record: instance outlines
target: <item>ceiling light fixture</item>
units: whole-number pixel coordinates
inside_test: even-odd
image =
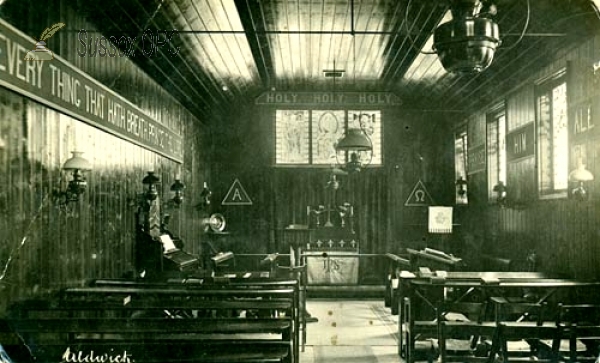
[[[501,43],[498,25],[493,18],[498,10],[491,0],[486,1],[474,0],[449,0],[453,19],[440,25],[434,32],[434,43],[433,47],[440,61],[445,69],[450,72],[465,73],[480,73],[491,65],[496,50]]]
[[[344,135],[337,143],[335,147],[337,152],[335,155],[339,157],[340,152],[347,155],[348,160],[343,169],[348,172],[358,172],[370,164],[372,156],[372,142],[362,129],[356,128],[349,128]]]

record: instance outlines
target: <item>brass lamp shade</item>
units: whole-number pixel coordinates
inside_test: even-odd
[[[142,183],[145,185],[154,185],[159,183],[160,181],[160,179],[156,176],[155,176],[153,171],[148,171],[146,176],[142,179]]]
[[[141,180],[144,185],[148,185],[148,190],[146,193],[146,198],[151,201],[155,200],[158,196],[158,191],[156,185],[160,183],[160,179],[156,176],[155,176],[153,171],[148,171],[146,176]]]
[[[92,169],[90,162],[86,159],[81,156],[84,152],[72,151],[73,156],[66,161],[63,166],[63,170],[76,170],[87,171]]]
[[[340,139],[336,146],[336,151],[372,151],[372,146],[371,142],[361,129],[355,128],[349,128],[346,133],[344,137]]]
[[[594,180],[594,177],[592,173],[586,169],[584,164],[580,164],[577,169],[573,170],[569,175],[569,181],[576,182],[585,182]]]
[[[170,190],[174,192],[180,192],[184,190],[185,189],[185,185],[178,179],[176,179],[172,185],[171,184]]]
[[[173,196],[172,200],[176,205],[180,205],[183,201],[183,190],[185,189],[185,185],[179,180],[181,179],[176,179],[172,185],[171,185],[170,189],[174,194],[174,198]]]

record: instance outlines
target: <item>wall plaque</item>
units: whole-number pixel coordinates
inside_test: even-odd
[[[535,154],[534,145],[534,132],[535,128],[533,122],[510,132],[506,134],[507,161],[509,162],[526,157],[532,156]]]
[[[334,105],[339,106],[343,105],[362,106],[396,106],[401,105],[401,99],[396,95],[389,92],[298,92],[270,91],[262,94],[256,98],[255,103],[258,105],[271,105],[275,106],[290,105]]]

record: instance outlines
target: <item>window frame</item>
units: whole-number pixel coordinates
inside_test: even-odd
[[[361,114],[364,113],[370,115],[376,128],[372,137],[376,137],[377,140],[372,139],[374,152],[379,153],[379,157],[373,160],[368,164],[367,168],[382,168],[384,165],[384,128],[383,121],[385,113],[382,109],[335,108],[278,108],[273,111],[273,129],[272,134],[273,140],[272,153],[272,166],[278,168],[330,168],[334,165],[337,165],[337,160],[330,162],[325,162],[316,160],[316,144],[315,137],[316,133],[315,129],[317,120],[315,118],[315,114],[343,114],[343,117],[338,117],[338,122],[341,122],[343,131],[340,135],[343,135],[351,125],[350,116],[357,113]],[[305,162],[281,162],[279,158],[281,153],[285,153],[286,148],[282,146],[280,138],[283,135],[279,133],[283,130],[285,133],[285,127],[280,128],[285,122],[282,115],[290,112],[294,113],[307,112],[306,123],[306,133],[307,137],[304,139],[308,145],[301,145],[308,151],[308,160]],[[348,163],[348,155],[346,153],[343,162]],[[282,121],[282,125],[278,124]]]
[[[468,139],[468,130],[466,126],[455,129],[454,135],[454,166],[455,176],[454,180],[456,184],[461,177],[467,183],[468,173],[469,173],[468,166],[468,150],[469,146]],[[460,199],[458,193],[456,193],[455,198],[455,204],[460,205],[468,205],[468,191],[464,198]],[[457,153],[458,147],[458,143],[461,143],[462,153],[462,160],[459,160],[459,154]],[[460,174],[458,168],[460,162],[465,175]]]
[[[536,83],[534,90],[535,124],[536,160],[536,186],[539,199],[551,199],[564,198],[568,197],[568,163],[570,151],[570,134],[569,130],[570,120],[569,87],[566,67],[548,77]],[[554,169],[552,172],[551,187],[545,190],[542,186],[542,175],[543,171],[542,156],[543,158],[542,150],[543,146],[542,133],[540,102],[540,97],[545,96],[549,97],[551,103],[549,106],[551,112],[553,108],[553,103],[552,93],[555,89],[564,84],[565,88],[565,119],[566,139],[563,154],[566,153],[567,169],[563,176],[566,180],[566,187],[557,189],[555,186],[556,183]],[[553,144],[550,149],[552,154],[550,165],[554,168],[555,160],[554,156],[555,152],[555,147]],[[553,127],[555,122],[554,115],[550,115],[550,121]],[[553,141],[554,129],[549,137],[551,144]]]
[[[488,185],[488,202],[495,202],[497,199],[496,192],[492,189],[501,181],[507,186],[508,170],[506,137],[508,128],[506,104],[504,102],[492,108],[486,114],[486,177]],[[495,153],[495,159],[494,164],[491,163],[490,146],[490,125],[496,123],[496,144],[497,149]],[[492,180],[491,165],[495,165],[495,172],[496,180]],[[500,119],[503,118],[503,125],[500,125]],[[503,157],[501,151],[501,147],[503,147]],[[502,174],[502,166],[502,165],[504,171]]]

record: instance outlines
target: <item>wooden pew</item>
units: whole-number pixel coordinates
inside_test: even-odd
[[[547,274],[532,272],[444,272],[442,277],[440,273],[435,273],[428,277],[421,277],[407,271],[400,273],[400,291],[401,307],[409,303],[413,310],[413,314],[404,314],[404,308],[400,309],[399,320],[399,334],[400,338],[398,351],[401,356],[410,356],[410,348],[405,337],[407,327],[418,325],[418,321],[429,322],[435,317],[435,307],[439,302],[449,299],[448,290],[454,291],[455,295],[451,300],[458,302],[473,298],[476,292],[482,301],[492,296],[513,296],[524,289],[535,290],[540,294],[535,297],[537,303],[542,303],[546,301],[559,290],[572,289],[592,289],[600,287],[600,281],[585,281],[569,279],[553,278]]]
[[[391,308],[391,313],[397,316],[399,304],[398,301],[399,296],[398,285],[398,276],[401,271],[411,267],[410,260],[387,252],[386,256],[388,263],[388,273],[385,282],[386,286],[384,302],[385,306]]]
[[[201,284],[187,287],[90,287],[66,289],[51,299],[23,301],[11,306],[8,322],[25,341],[38,362],[53,362],[107,361],[132,363],[167,362],[238,362],[243,363],[274,362],[297,363],[299,354],[299,288],[296,280],[269,283],[208,285]]]

